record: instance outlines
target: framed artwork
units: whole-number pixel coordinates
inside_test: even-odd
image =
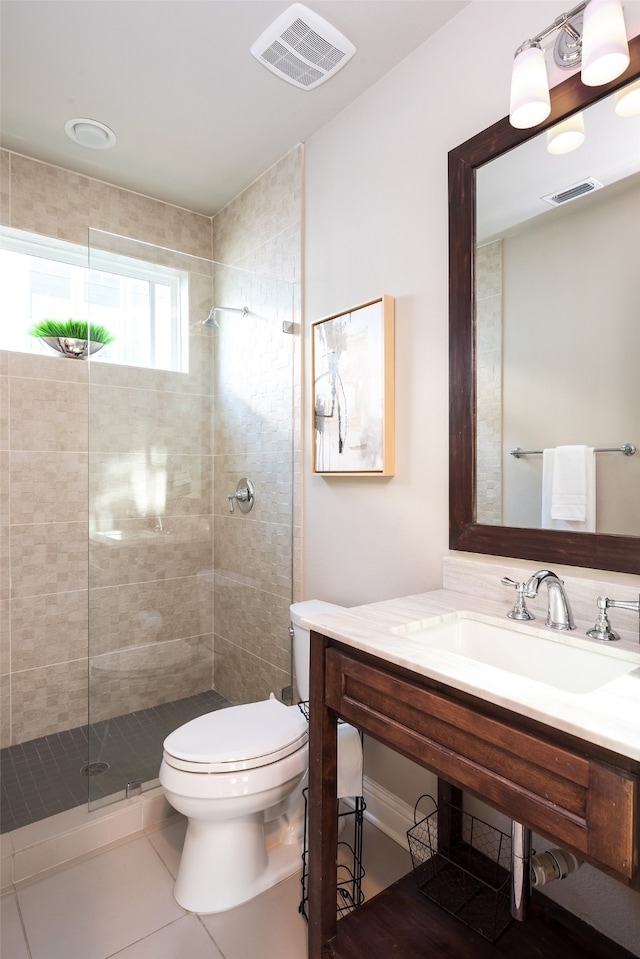
[[[313,419],[313,472],[321,475],[394,476],[394,299],[384,294],[379,298],[312,323]]]

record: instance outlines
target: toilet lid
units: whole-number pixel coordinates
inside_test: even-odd
[[[221,709],[196,718],[171,733],[164,741],[164,759],[175,768],[201,772],[232,771],[254,768],[274,762],[290,754],[306,744],[308,736],[308,726],[305,718],[297,707],[287,707],[275,699]]]

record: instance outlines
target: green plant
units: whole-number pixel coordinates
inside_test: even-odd
[[[70,319],[65,321],[46,319],[34,325],[29,331],[30,335],[38,337],[46,337],[88,340],[105,344],[113,342],[115,338],[104,326],[91,324],[87,321]]]

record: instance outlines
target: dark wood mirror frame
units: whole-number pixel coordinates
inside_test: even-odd
[[[640,537],[481,525],[476,522],[476,384],[475,351],[475,243],[476,169],[563,119],[576,110],[588,106],[640,76],[640,39],[639,35],[629,42],[631,61],[628,69],[621,77],[602,87],[590,88],[581,83],[579,72],[551,90],[551,113],[546,123],[531,130],[515,130],[506,117],[449,153],[449,284],[450,396],[449,457],[450,549],[640,574]]]

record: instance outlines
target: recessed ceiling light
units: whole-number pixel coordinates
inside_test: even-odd
[[[106,149],[115,145],[116,137],[113,131],[105,125],[92,119],[84,118],[74,118],[65,123],[65,132],[73,141],[85,147],[96,149]]]

